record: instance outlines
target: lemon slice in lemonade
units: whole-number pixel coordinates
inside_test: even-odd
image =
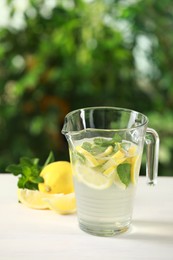
[[[50,195],[48,195],[37,190],[22,189],[18,189],[18,193],[17,191],[18,196],[18,200],[23,204],[28,207],[35,209],[48,209],[48,206],[44,199],[49,196]]]
[[[68,194],[57,194],[53,195],[48,198],[45,198],[45,200],[47,203],[50,209],[60,214],[71,214],[75,212],[76,210],[76,202],[75,195],[74,193],[70,193]]]
[[[111,186],[113,182],[113,178],[112,176],[110,177],[104,175],[104,174],[97,172],[94,170],[90,168],[83,165],[77,165],[75,170],[76,172],[76,178],[83,183],[89,187],[96,189],[100,189],[101,190],[106,189]]]
[[[139,173],[140,168],[141,156],[137,155],[139,156],[133,156],[135,157],[131,158],[131,182],[135,185],[137,181],[136,178],[137,180],[137,176]]]
[[[124,161],[125,161],[126,158],[124,152],[123,152],[119,150],[119,151],[116,152],[111,158],[115,161],[116,165],[118,165],[122,163]]]
[[[90,166],[92,167],[93,166],[98,166],[99,164],[99,163],[95,157],[90,153],[88,151],[84,149],[80,146],[76,146],[76,148],[77,152],[81,153],[85,158]]]

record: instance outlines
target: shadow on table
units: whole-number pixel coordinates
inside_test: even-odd
[[[132,239],[136,239],[136,240],[140,239],[147,240],[154,240],[161,241],[164,243],[173,243],[173,221],[171,222],[165,222],[149,221],[135,220],[132,225],[131,230],[129,230],[128,236],[124,236],[124,238]]]

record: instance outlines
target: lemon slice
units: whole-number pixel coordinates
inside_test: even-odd
[[[117,151],[112,157],[111,155],[112,160],[113,158],[116,164],[117,165],[121,164],[124,160],[125,162],[126,156],[125,158],[125,153],[119,150],[120,151]]]
[[[105,164],[103,164],[102,169],[105,171],[110,168],[112,167],[116,168],[117,166],[114,159],[110,158],[111,159],[107,160]]]
[[[111,154],[113,150],[113,147],[112,146],[108,146],[104,152],[98,155],[98,157],[102,157],[107,156]]]
[[[140,166],[141,156],[137,155],[139,156],[136,156],[132,158],[131,159],[131,182],[135,185],[137,181],[136,178],[137,180],[137,175],[139,174]]]
[[[52,197],[46,198],[45,199],[50,209],[60,214],[71,214],[75,212],[76,210],[76,202],[75,195],[74,193],[71,193],[67,194],[57,194],[50,196]]]
[[[113,177],[107,176],[106,176],[103,174],[93,170],[88,167],[82,165],[78,165],[76,168],[76,173],[77,173],[76,177],[79,178],[77,179],[89,187],[96,189],[102,190],[105,189],[109,188],[112,185],[113,181]]]
[[[108,157],[106,156],[108,156],[112,153],[113,149],[112,145],[111,147],[110,145],[104,152],[97,155],[96,158],[99,165],[103,165],[106,161],[107,162]]]
[[[47,194],[36,190],[22,189],[18,189],[18,198],[21,203],[30,208],[37,209],[50,209],[55,211],[61,214],[67,214],[74,213],[76,210],[76,202],[74,193],[64,194]]]
[[[91,167],[96,166],[100,165],[99,164],[99,163],[95,157],[90,153],[88,151],[84,149],[80,146],[76,146],[76,148],[77,152],[81,153],[85,158],[88,162]]]
[[[23,189],[18,189],[18,200],[23,204],[28,207],[35,209],[47,209],[48,207],[47,203],[44,200],[48,195],[39,191],[35,190]]]
[[[129,158],[130,157],[135,156],[136,152],[137,152],[137,148],[136,145],[133,145],[129,148],[128,153]]]
[[[104,171],[103,170],[103,174],[109,176],[114,173],[116,167],[115,166],[111,166],[108,168]]]

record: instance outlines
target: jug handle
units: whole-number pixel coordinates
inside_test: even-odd
[[[159,138],[158,134],[155,130],[151,128],[147,128],[146,133],[145,139],[146,147],[146,171],[147,183],[150,185],[156,185],[157,183],[158,170],[159,154]]]

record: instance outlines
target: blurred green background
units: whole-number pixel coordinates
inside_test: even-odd
[[[4,172],[7,165],[13,163],[18,163],[20,156],[40,157],[41,161],[45,160],[50,150],[54,151],[56,160],[68,159],[67,143],[61,133],[64,117],[69,111],[86,106],[116,106],[134,109],[147,115],[150,121],[149,126],[156,129],[160,137],[160,154],[159,175],[173,176],[173,48],[173,7],[172,0],[143,0],[139,1],[121,0],[26,0],[3,0],[1,4],[0,11],[1,16],[0,41],[0,172]],[[144,173],[144,161],[142,173]]]

